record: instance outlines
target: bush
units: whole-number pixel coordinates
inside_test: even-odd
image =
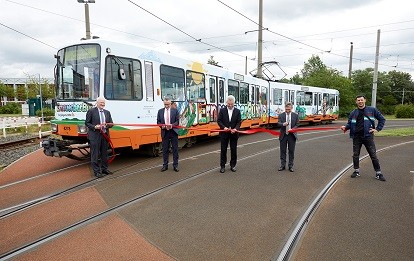
[[[0,107],[0,114],[22,114],[22,111],[21,104],[19,103],[10,102],[5,105]]]
[[[395,107],[397,106],[393,105],[378,105],[378,110],[384,115],[394,115],[395,111]]]
[[[410,104],[406,105],[397,105],[395,110],[395,114],[396,118],[414,118],[414,105]]]
[[[54,116],[55,110],[53,109],[47,108],[43,108],[43,116],[46,117],[50,117]],[[37,110],[36,112],[36,116],[40,117],[42,116],[41,114],[41,110]]]

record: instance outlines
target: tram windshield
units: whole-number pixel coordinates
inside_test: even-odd
[[[84,44],[80,45],[77,45],[64,48],[58,51],[57,58],[56,80],[57,84],[56,95],[58,100],[95,100],[99,95],[100,63],[100,53],[101,49],[99,45],[95,44]]]

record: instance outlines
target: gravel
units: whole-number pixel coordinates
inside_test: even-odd
[[[27,145],[25,148],[8,149],[5,151],[0,150],[0,168],[3,168],[26,155],[39,149],[41,144],[36,142],[31,145]],[[35,135],[26,134],[23,134],[19,135],[8,135],[6,138],[2,137],[0,139],[0,145],[11,141],[15,141],[33,137],[35,137]]]

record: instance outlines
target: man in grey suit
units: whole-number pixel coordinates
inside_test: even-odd
[[[109,138],[109,132],[108,128],[112,128],[113,124],[110,111],[104,109],[106,100],[102,97],[98,97],[96,101],[96,107],[89,109],[86,115],[85,124],[88,129],[88,136],[90,147],[91,161],[91,165],[95,176],[99,178],[112,173],[108,168],[108,142],[105,138],[103,134],[104,132]]]
[[[169,157],[169,153],[170,141],[172,146],[173,158],[173,168],[175,172],[179,172],[178,165],[178,161],[179,157],[178,152],[178,128],[174,128],[173,126],[179,126],[179,111],[175,108],[171,107],[171,102],[170,98],[166,97],[164,99],[164,108],[159,109],[157,116],[157,124],[162,124],[161,129],[162,144],[163,156],[163,166],[161,170],[162,172],[168,170]]]
[[[280,132],[279,138],[280,144],[280,156],[281,164],[278,170],[280,171],[285,170],[286,166],[286,153],[288,147],[289,154],[289,158],[288,167],[290,172],[294,172],[293,166],[294,164],[294,156],[295,148],[297,137],[297,132],[289,132],[290,129],[294,129],[299,127],[299,115],[291,110],[293,106],[292,103],[288,102],[285,105],[285,112],[281,113],[278,117],[278,126],[281,127]]]

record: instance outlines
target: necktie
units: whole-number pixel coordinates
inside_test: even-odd
[[[100,122],[101,124],[105,124],[105,117],[103,109],[102,111],[101,109],[99,114],[100,116]],[[105,133],[106,131],[104,127],[103,126],[102,129]]]
[[[170,122],[170,116],[169,109],[167,109],[166,112],[166,124],[168,124],[169,126]]]
[[[288,123],[288,125],[286,127],[286,133],[289,133],[289,131],[291,128],[291,124],[290,113],[286,115],[286,120]]]

